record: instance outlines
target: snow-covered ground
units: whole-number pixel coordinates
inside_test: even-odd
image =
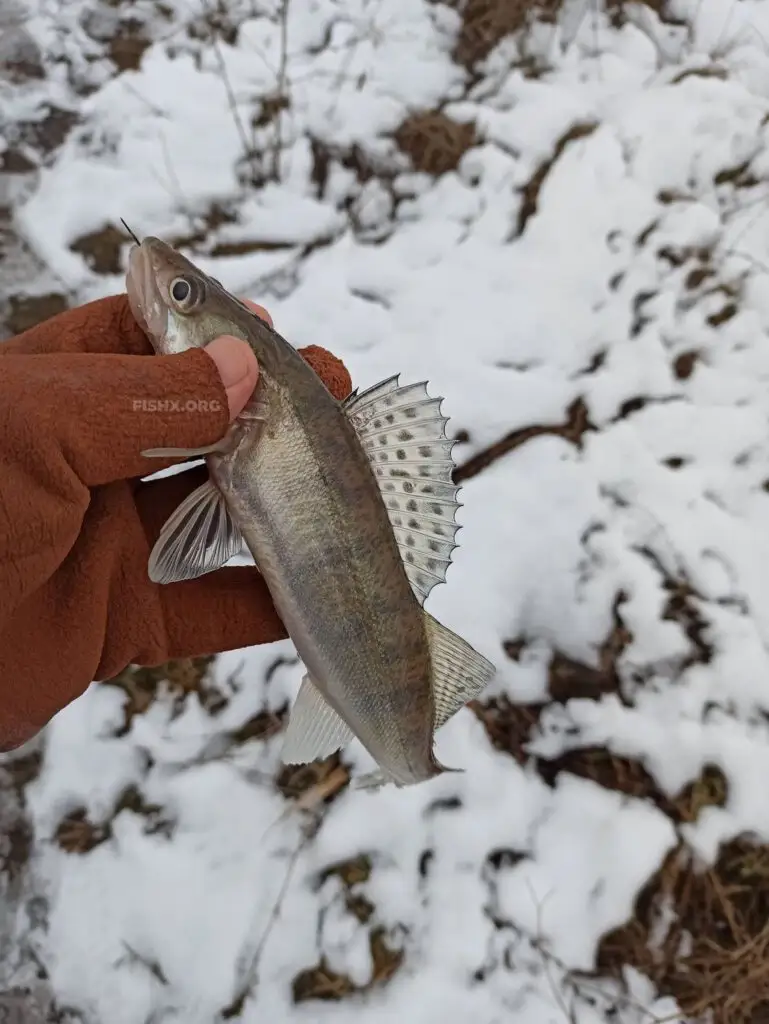
[[[662,792],[673,796],[715,764],[729,781],[726,803],[679,827],[658,807],[564,772],[549,786],[533,765],[494,749],[479,718],[465,709],[438,734],[439,758],[466,771],[405,791],[341,792],[308,839],[301,814],[275,823],[289,804],[274,785],[280,736],[247,741],[211,757],[212,742],[294,697],[302,671],[288,642],[220,657],[212,672],[227,701],[213,714],[192,694],[181,709],[163,694],[122,733],[124,691],[96,684],[49,726],[41,772],[25,789],[36,838],[0,982],[24,983],[36,959],[45,966],[58,1000],[92,1022],[384,1021],[547,1024],[684,1019],[631,964],[623,986],[601,977],[578,986],[570,972],[593,970],[600,937],[631,918],[637,895],[679,841],[713,861],[721,843],[747,831],[769,843],[769,217],[769,4],[756,0],[674,0],[670,11],[681,24],[662,24],[648,7],[630,8],[623,28],[572,2],[568,35],[545,23],[500,44],[473,78],[450,57],[460,15],[429,0],[231,0],[224,4],[32,0],[0,21],[0,55],[36,43],[46,76],[0,79],[0,150],[38,160],[18,136],[50,104],[78,115],[63,144],[37,170],[0,175],[0,206],[12,205],[21,243],[0,267],[2,293],[64,294],[81,301],[122,290],[125,250],[112,245],[98,273],[83,255],[82,239],[124,219],[136,231],[178,241],[232,290],[264,303],[292,343],[324,345],[343,358],[361,388],[397,372],[445,395],[460,461],[471,460],[517,429],[548,427],[467,479],[455,563],[427,607],[500,667],[488,694],[536,704],[547,700],[551,653],[593,666],[618,616],[629,638],[618,660],[619,692],[547,703],[526,749],[550,761],[567,751],[598,745],[643,764]],[[476,124],[476,140],[455,169],[437,177],[413,171],[391,136],[410,114],[440,107],[451,120]],[[95,824],[107,820],[129,785],[157,812],[118,814],[108,839],[82,855],[52,840],[63,817],[80,807]],[[103,43],[129,15],[149,40],[137,70],[114,71]],[[299,1000],[296,978],[319,965],[350,992],[340,1001]],[[213,42],[201,16],[223,8],[240,31]],[[391,979],[367,988],[384,948],[398,951]],[[357,858],[360,872],[352,888],[328,867]],[[343,757],[354,775],[371,766],[356,746]],[[586,409],[587,429],[558,432],[577,408]]]

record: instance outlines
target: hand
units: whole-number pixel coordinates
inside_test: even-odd
[[[218,441],[249,398],[258,379],[256,360],[247,344],[234,338],[218,338],[206,348],[158,357],[133,319],[125,296],[116,296],[63,313],[0,346],[0,750],[19,746],[43,727],[57,711],[83,692],[93,680],[110,678],[130,664],[157,665],[174,658],[212,654],[285,638],[286,634],[260,573],[250,567],[228,567],[194,580],[161,586],[148,579],[148,559],[163,523],[183,499],[207,477],[202,466],[156,481],[142,482],[141,478],[175,463],[144,459],[140,451],[154,447],[200,448]],[[348,372],[336,357],[313,345],[300,352],[339,400],[352,390]],[[251,304],[256,313],[271,322],[266,310]]]

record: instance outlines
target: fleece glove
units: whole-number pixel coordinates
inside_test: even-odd
[[[207,474],[201,466],[153,482],[140,479],[178,462],[145,459],[140,451],[156,447],[199,448],[216,442],[227,432],[228,400],[214,361],[200,348],[169,356],[157,356],[131,315],[125,296],[115,296],[65,312],[0,345],[0,750],[9,750],[27,741],[95,680],[110,678],[132,663],[150,667],[174,658],[206,655],[282,639],[287,635],[260,574],[253,567],[227,567],[197,579],[161,586],[148,577],[149,554],[166,519]],[[339,400],[351,391],[350,375],[340,361],[322,348],[311,346],[299,351]]]

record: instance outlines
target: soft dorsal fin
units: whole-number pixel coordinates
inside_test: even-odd
[[[459,710],[471,700],[475,700],[487,685],[496,672],[495,666],[472,647],[468,642],[440,623],[424,610],[425,625],[432,663],[432,683],[434,703],[434,732],[438,731]]]
[[[420,603],[424,602],[435,585],[444,581],[457,543],[455,537],[460,527],[455,521],[456,511],[462,505],[457,499],[459,488],[453,481],[454,460],[452,450],[456,442],[447,438],[445,427],[448,420],[441,413],[442,398],[430,398],[425,382],[401,386],[396,375],[359,394],[355,392],[346,399],[343,405],[374,470],[411,586]]]

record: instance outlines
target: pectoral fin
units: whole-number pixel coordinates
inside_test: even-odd
[[[309,676],[304,675],[297,698],[291,710],[289,722],[281,752],[281,759],[284,764],[303,764],[327,757],[354,739],[353,731],[327,702]]]
[[[197,458],[212,454],[226,455],[231,452],[240,432],[246,425],[252,432],[260,429],[258,425],[263,425],[267,421],[268,412],[261,392],[257,392],[249,401],[248,405],[242,410],[223,438],[209,445],[190,449],[170,447],[162,447],[143,450],[140,454],[147,458],[159,458],[163,459],[176,458]]]
[[[221,491],[209,480],[191,493],[172,514],[164,525],[150,556],[149,575],[153,582],[165,584],[196,578],[220,568],[241,551],[243,544],[242,536],[230,514]]]

